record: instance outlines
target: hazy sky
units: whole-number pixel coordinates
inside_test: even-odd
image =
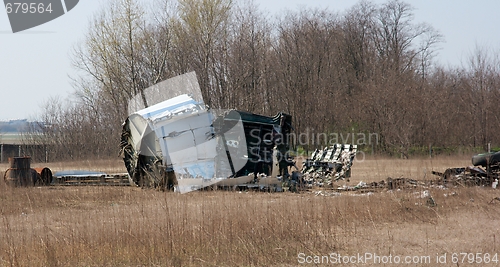
[[[14,119],[36,119],[40,110],[40,106],[51,97],[60,96],[62,100],[68,98],[73,91],[69,75],[75,76],[76,72],[71,65],[69,56],[72,48],[78,40],[82,40],[87,27],[90,16],[99,9],[101,1],[80,0],[77,6],[66,14],[52,21],[26,31],[13,34],[4,7],[0,8],[0,121]],[[500,24],[500,0],[405,0],[414,7],[415,22],[427,22],[444,35],[445,42],[441,44],[437,60],[440,65],[453,67],[461,65],[473,52],[477,46],[500,52],[500,36],[498,28]],[[295,10],[306,7],[327,8],[332,11],[342,12],[359,1],[333,0],[255,0],[261,10],[274,14],[286,10]],[[385,3],[385,0],[373,0],[374,3]]]

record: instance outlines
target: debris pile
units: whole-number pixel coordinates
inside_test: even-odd
[[[439,176],[441,184],[445,185],[452,184],[450,185],[473,186],[491,186],[495,188],[498,184],[500,173],[500,152],[495,152],[491,153],[479,154],[472,157],[472,162],[473,166],[458,168],[449,168],[442,173],[440,172],[432,171],[432,174]]]
[[[423,187],[430,186],[430,184],[412,179],[400,177],[401,178],[393,178],[389,177],[385,180],[382,180],[377,182],[373,182],[367,183],[360,181],[357,185],[353,186],[343,185],[333,189],[339,191],[355,191],[363,189],[383,189],[392,190],[413,189],[419,187]]]

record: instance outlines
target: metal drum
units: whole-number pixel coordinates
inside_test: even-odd
[[[31,170],[30,166],[31,158],[29,157],[14,157],[9,159],[10,168],[6,172],[4,175],[5,182],[11,186],[33,186],[37,178],[37,174]]]

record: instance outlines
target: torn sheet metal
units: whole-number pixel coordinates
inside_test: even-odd
[[[304,175],[304,181],[311,186],[331,186],[333,181],[349,178],[351,175],[351,169],[357,150],[357,145],[343,144],[335,144],[335,145],[322,149],[318,149],[314,151],[310,159],[308,159],[304,162],[302,171]]]

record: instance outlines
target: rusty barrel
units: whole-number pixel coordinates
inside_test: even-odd
[[[15,186],[33,186],[37,178],[36,172],[33,172],[30,167],[31,159],[30,157],[14,157],[9,159],[10,168],[6,172],[4,176],[5,181],[8,185]]]

